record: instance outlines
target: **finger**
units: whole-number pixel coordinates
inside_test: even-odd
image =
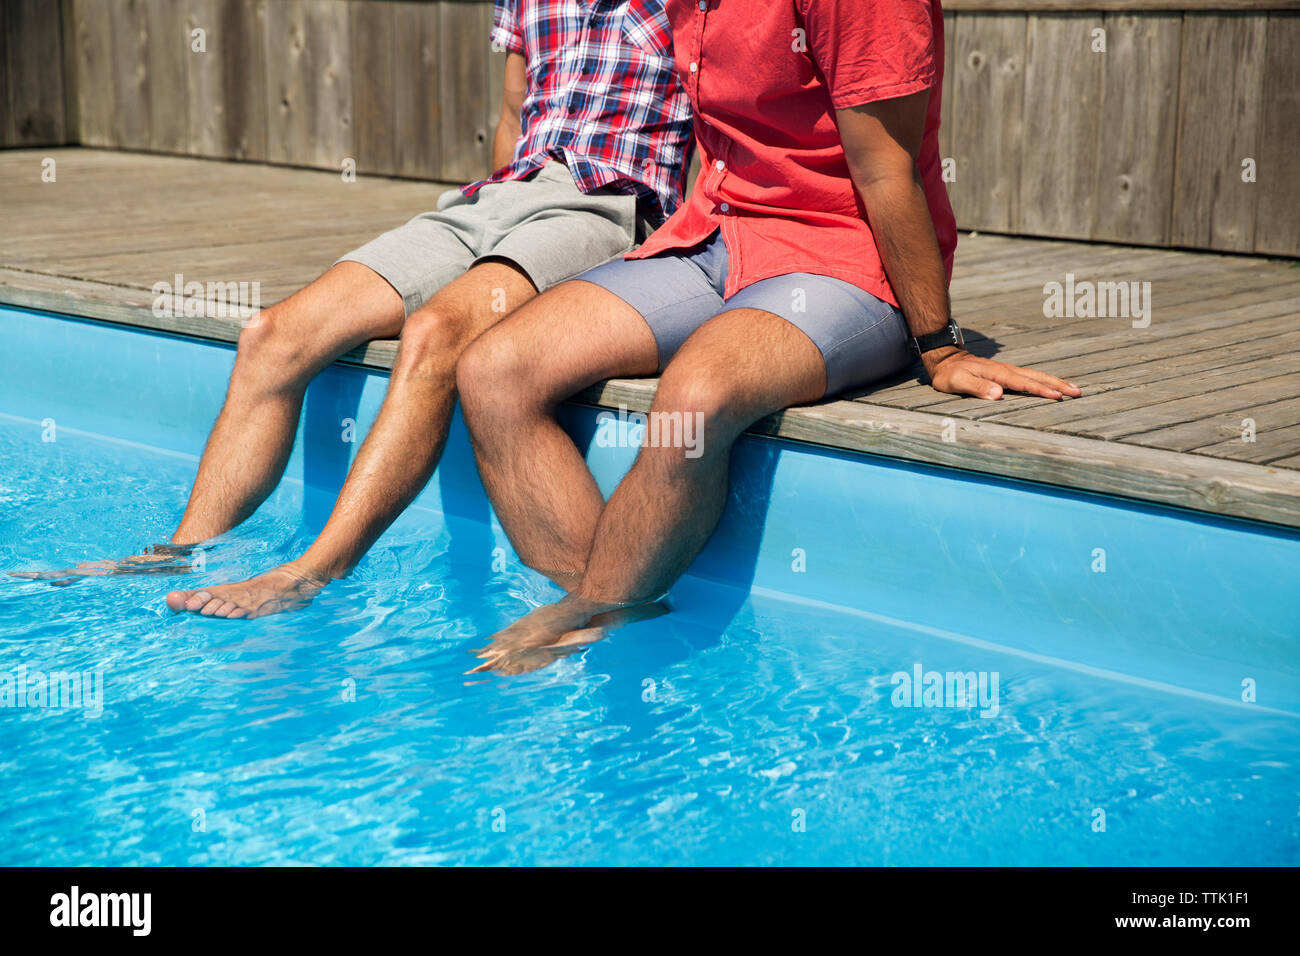
[[[1009,389],[1026,394],[1036,395],[1040,397],[1055,399],[1062,397],[1062,393],[1058,390],[1025,375],[1011,367],[996,368],[989,376],[1005,389]]]
[[[964,394],[988,400],[998,400],[1002,394],[1002,389],[996,382],[981,374],[964,367],[954,371],[944,390],[956,394]]]
[[[1058,391],[1063,394],[1076,396],[1082,392],[1077,385],[1048,373],[1036,369],[1011,366],[1014,371]]]
[[[1035,368],[1019,368],[1015,365],[1004,365],[995,377],[1005,386],[1029,394],[1040,395],[1045,398],[1060,398],[1078,393],[1079,389],[1067,382],[1045,372],[1040,372]],[[1011,376],[1011,380],[1006,380],[1005,376]]]

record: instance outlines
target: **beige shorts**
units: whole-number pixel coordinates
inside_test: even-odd
[[[606,188],[584,194],[575,184],[566,165],[552,160],[528,179],[486,184],[468,198],[457,188],[440,196],[436,211],[424,213],[342,257],[339,261],[357,261],[381,275],[403,297],[407,316],[416,311],[441,288],[484,259],[508,259],[524,271],[540,292],[631,250],[638,240],[638,198]]]

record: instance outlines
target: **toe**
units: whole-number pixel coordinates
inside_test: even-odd
[[[166,596],[166,602],[169,608],[176,613],[187,609],[187,603],[189,599],[194,592],[178,590],[170,592]]]
[[[200,590],[191,592],[185,603],[185,609],[192,612],[197,612],[213,600],[213,596],[207,591]]]
[[[225,618],[231,616],[232,612],[239,609],[239,605],[231,601],[222,601],[220,606],[213,612],[214,616]]]
[[[198,613],[204,616],[211,616],[215,614],[218,609],[225,603],[222,599],[213,597],[202,606]]]

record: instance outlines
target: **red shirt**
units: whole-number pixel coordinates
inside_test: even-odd
[[[678,72],[695,112],[694,129],[701,155],[701,173],[687,202],[628,259],[692,247],[720,228],[729,253],[730,266],[725,291],[727,298],[761,279],[804,271],[842,279],[898,306],[856,192],[835,121],[835,110],[929,90],[928,114],[918,163],[944,263],[950,278],[957,230],[942,177],[938,141],[943,55],[943,23],[939,1],[904,0],[667,0]]]

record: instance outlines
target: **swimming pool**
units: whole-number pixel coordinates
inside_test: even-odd
[[[247,622],[170,615],[162,599],[177,577],[102,577],[62,587],[7,578],[0,582],[0,675],[14,691],[0,712],[0,864],[1293,864],[1300,860],[1300,535],[1279,529],[765,439],[741,442],[729,509],[716,538],[672,593],[673,615],[632,625],[551,669],[520,678],[463,676],[484,636],[559,592],[519,564],[485,502],[459,421],[435,481],[355,571],[304,611]],[[176,522],[234,356],[230,346],[0,307],[0,570],[66,567],[84,559],[122,556],[164,539]],[[188,581],[217,583],[293,557],[322,525],[356,444],[342,439],[351,419],[363,435],[387,384],[382,373],[339,365],[311,387],[287,480],[254,518],[210,547]],[[58,672],[99,675],[103,709],[17,703],[18,679]],[[574,406],[565,415],[608,491],[635,451],[596,440],[597,412]]]

